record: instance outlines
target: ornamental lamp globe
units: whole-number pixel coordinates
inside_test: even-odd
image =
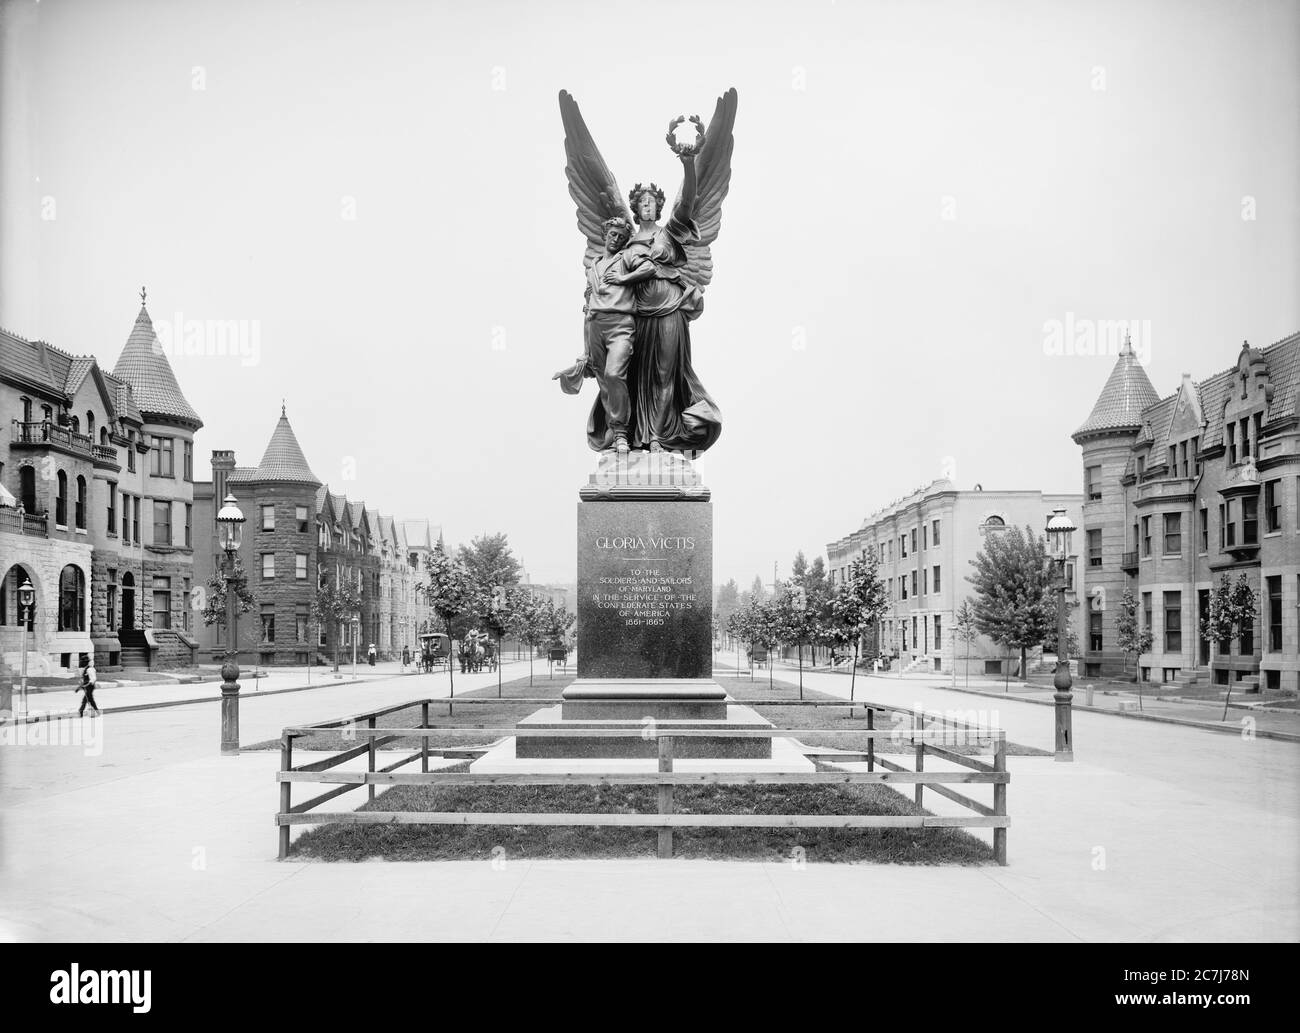
[[[242,528],[245,518],[233,494],[228,494],[216,518],[220,546],[228,555],[239,551],[242,539]]]
[[[1058,562],[1063,563],[1067,560],[1072,550],[1072,534],[1077,528],[1063,508],[1056,508],[1047,523],[1046,530],[1048,549],[1052,558]]]
[[[35,591],[30,579],[24,576],[24,580],[18,591],[18,598],[20,605],[23,610],[30,611],[34,603]]]

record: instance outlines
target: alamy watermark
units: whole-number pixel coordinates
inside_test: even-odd
[[[1079,318],[1071,311],[1066,311],[1064,320],[1052,318],[1043,323],[1043,352],[1049,356],[1117,356],[1127,341],[1139,362],[1145,367],[1149,362],[1151,355],[1152,333],[1150,320],[1098,320]]]
[[[103,722],[101,717],[79,717],[70,712],[48,712],[28,710],[28,721],[14,721],[10,711],[0,711],[0,746],[66,746],[81,747],[85,756],[98,757],[103,753]]]
[[[202,357],[236,357],[245,368],[260,364],[261,337],[260,320],[238,320],[186,319],[182,312],[175,312],[171,321],[158,321],[153,324],[156,336],[155,351],[172,359]]]

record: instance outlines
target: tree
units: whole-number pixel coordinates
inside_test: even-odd
[[[830,599],[830,613],[832,618],[853,642],[854,656],[851,677],[850,702],[854,699],[857,664],[862,636],[877,625],[889,605],[888,594],[884,584],[878,576],[878,558],[874,549],[849,564],[845,581]]]
[[[1012,526],[1001,532],[988,535],[985,546],[971,562],[977,572],[967,579],[975,588],[974,605],[977,631],[1010,650],[1019,650],[1021,656],[1020,679],[1027,680],[1027,652],[1045,641],[1055,620],[1055,608],[1052,604],[1053,575],[1044,540],[1029,529]]]
[[[1256,614],[1256,597],[1245,574],[1241,574],[1235,584],[1231,583],[1226,572],[1222,574],[1219,587],[1211,591],[1206,613],[1202,618],[1200,627],[1201,635],[1225,651],[1230,639],[1244,634],[1247,629],[1253,628]],[[1222,720],[1226,720],[1231,694],[1232,682],[1230,676]]]
[[[248,580],[237,553],[234,557],[233,575],[228,577],[225,571],[225,563],[208,579],[206,597],[201,613],[205,626],[219,625],[228,637],[225,627],[228,585],[233,586],[236,598],[236,631],[238,627],[238,616],[251,610],[255,604],[255,599],[248,587]],[[232,657],[231,651],[227,647],[223,652],[223,657]],[[238,644],[234,653],[238,653]]]
[[[772,670],[772,652],[780,640],[781,628],[781,618],[776,605],[772,602],[764,602],[751,600],[747,606],[733,615],[729,622],[729,632],[750,647],[751,655],[754,646],[760,646],[768,650],[769,686],[771,689],[773,679]]]
[[[349,579],[341,584],[324,573],[311,603],[311,615],[318,628],[332,629],[334,664],[334,671],[339,671],[340,626],[349,622],[360,613],[362,600],[358,586]]]
[[[782,591],[770,602],[782,639],[796,641],[798,652],[799,682],[800,699],[803,699],[803,645],[815,635],[818,622],[818,615],[803,586],[792,581],[784,585]]]
[[[486,626],[496,639],[497,650],[498,696],[502,696],[502,640],[504,635],[512,626],[514,609],[519,606],[522,595],[532,595],[528,590],[517,586],[496,585],[476,585],[473,610],[478,620]]]
[[[520,586],[510,617],[510,629],[512,634],[528,647],[529,657],[529,685],[533,685],[534,660],[537,646],[545,639],[544,620],[542,601],[526,588]]]
[[[967,596],[962,602],[954,614],[954,628],[956,636],[965,642],[966,648],[966,687],[969,687],[969,665],[971,644],[978,633],[977,619],[975,609]]]
[[[1138,602],[1131,589],[1126,587],[1120,601],[1115,620],[1117,635],[1117,644],[1125,655],[1134,654],[1134,680],[1138,683],[1139,705],[1141,710],[1143,704],[1142,695],[1142,686],[1137,667],[1141,655],[1150,651],[1154,639],[1149,628],[1142,628],[1138,614]]]
[[[506,587],[518,584],[522,568],[518,560],[513,554],[505,533],[477,535],[468,546],[462,544],[457,551],[457,559],[461,562],[473,585],[499,585]]]
[[[765,588],[760,576],[756,574],[749,591],[751,602],[761,602],[765,600],[766,596]]]
[[[817,616],[819,627],[824,628],[827,618],[831,587],[827,576],[823,557],[817,556],[809,566],[801,582],[807,594],[814,612]],[[824,644],[822,634],[815,634],[813,638],[813,665],[817,663],[816,651],[818,644]]]
[[[715,604],[714,613],[717,628],[725,632],[730,618],[740,607],[740,593],[735,579],[729,579],[725,584],[719,587]]]
[[[473,589],[468,572],[458,557],[448,556],[440,540],[432,553],[427,557],[426,564],[428,579],[426,597],[435,614],[444,622],[449,640],[449,651],[454,640],[453,622],[464,615],[472,612],[474,602]],[[454,657],[448,656],[449,696],[454,699]]]

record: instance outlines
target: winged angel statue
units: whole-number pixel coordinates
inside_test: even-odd
[[[694,115],[695,140],[679,144],[675,131],[686,119],[679,116],[670,123],[666,139],[683,166],[683,183],[666,221],[660,223],[666,195],[656,184],[636,184],[628,195],[629,209],[612,174],[602,158],[571,94],[561,90],[558,98],[565,132],[566,170],[570,194],[577,205],[577,223],[587,242],[584,257],[587,285],[584,310],[584,353],[572,367],[555,374],[565,393],[577,394],[584,377],[595,377],[599,390],[587,426],[588,443],[595,450],[701,453],[712,445],[721,432],[721,413],[691,367],[690,323],[703,311],[703,289],[711,282],[713,266],[710,248],[720,229],[722,202],[729,188],[737,94],[733,87],[719,98],[707,130]]]

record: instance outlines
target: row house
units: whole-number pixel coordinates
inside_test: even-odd
[[[10,428],[0,467],[0,676],[16,667],[26,633],[29,673],[46,674],[74,670],[81,658],[93,654],[100,669],[178,667],[195,662],[191,592],[193,584],[193,438],[203,422],[184,397],[143,304],[112,373],[105,371],[93,356],[76,356],[46,343],[0,331],[0,420]],[[26,579],[31,581],[37,597],[26,629],[20,628],[16,589]]]
[[[990,674],[1016,673],[1020,659],[979,634],[968,643],[957,635],[953,618],[964,600],[973,597],[973,587],[967,579],[987,538],[1017,525],[1040,537],[1053,510],[1061,508],[1078,523],[1082,498],[1073,494],[1051,494],[1030,490],[1005,491],[957,490],[950,480],[938,479],[868,516],[855,532],[827,545],[828,573],[832,585],[844,584],[851,562],[874,551],[878,559],[878,574],[888,592],[889,610],[863,644],[864,652],[882,652],[897,659],[905,670],[950,671]],[[1067,598],[1076,634],[1081,634],[1084,619],[1078,601],[1078,560],[1072,556],[1066,563]]]
[[[1083,524],[1088,555],[1084,584],[1091,601],[1084,670],[1090,675],[1138,675],[1142,680],[1188,687],[1242,683],[1243,688],[1300,691],[1300,357],[1300,333],[1261,348],[1243,345],[1233,366],[1199,383],[1186,374],[1175,393],[1159,398],[1127,341],[1087,420],[1072,436],[1081,449],[1085,497]],[[1201,622],[1225,573],[1234,584],[1244,574],[1256,600],[1255,614],[1232,640],[1213,644],[1201,634]],[[1151,651],[1136,658],[1121,651],[1113,618],[1124,590],[1131,592],[1153,641]]]
[[[406,528],[412,521],[397,521],[329,489],[313,473],[283,408],[258,467],[238,467],[233,450],[212,452],[213,480],[196,486],[196,516],[208,546],[196,559],[196,574],[206,586],[226,562],[217,545],[216,515],[226,495],[233,494],[246,519],[239,557],[256,608],[236,620],[236,636],[241,657],[266,665],[307,663],[313,655],[363,656],[372,643],[382,659],[399,656],[403,648],[417,649],[421,612],[417,591],[424,567],[413,568]],[[320,624],[313,615],[313,603],[321,586],[352,585],[360,596],[359,620]],[[225,651],[227,638],[222,620],[199,631],[204,654],[214,660]]]

